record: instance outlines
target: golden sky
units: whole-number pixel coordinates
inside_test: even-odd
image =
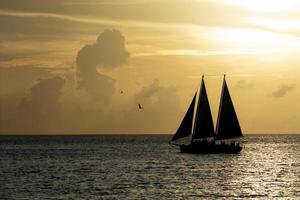
[[[175,133],[197,87],[202,74],[213,75],[228,74],[227,80],[237,113],[244,133],[300,133],[300,95],[299,91],[300,77],[300,2],[296,0],[188,0],[69,0],[0,0],[0,134],[20,133],[43,134],[74,134],[97,133],[101,134],[118,133],[134,134]],[[208,94],[215,121],[217,115],[222,76],[206,76]],[[138,102],[144,106],[143,111],[137,109]]]

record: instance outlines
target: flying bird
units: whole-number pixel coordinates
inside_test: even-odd
[[[122,90],[119,92],[122,94],[125,92]]]
[[[142,104],[138,104],[139,109],[143,109],[144,108],[140,105]]]

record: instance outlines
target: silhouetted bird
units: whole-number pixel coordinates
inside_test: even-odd
[[[122,89],[120,92],[122,95],[124,93]]]
[[[140,105],[142,104],[138,104],[139,109],[143,109],[144,108]]]

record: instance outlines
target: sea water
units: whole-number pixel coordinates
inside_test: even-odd
[[[0,136],[0,199],[135,199],[300,199],[300,136],[256,136],[252,135],[243,137],[245,147],[240,154],[234,155],[219,154],[215,155],[203,155],[181,154],[177,148],[168,144],[171,136]]]

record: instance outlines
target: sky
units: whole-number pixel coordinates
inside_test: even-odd
[[[295,0],[188,0],[68,0],[0,0],[0,134],[171,134],[175,133],[200,83],[200,76],[204,73],[210,103],[215,124],[217,116],[222,82],[222,74],[227,74],[227,82],[242,129],[245,134],[265,133],[287,134],[300,133],[300,87],[300,2]],[[138,110],[138,104],[142,105],[144,109]]]

